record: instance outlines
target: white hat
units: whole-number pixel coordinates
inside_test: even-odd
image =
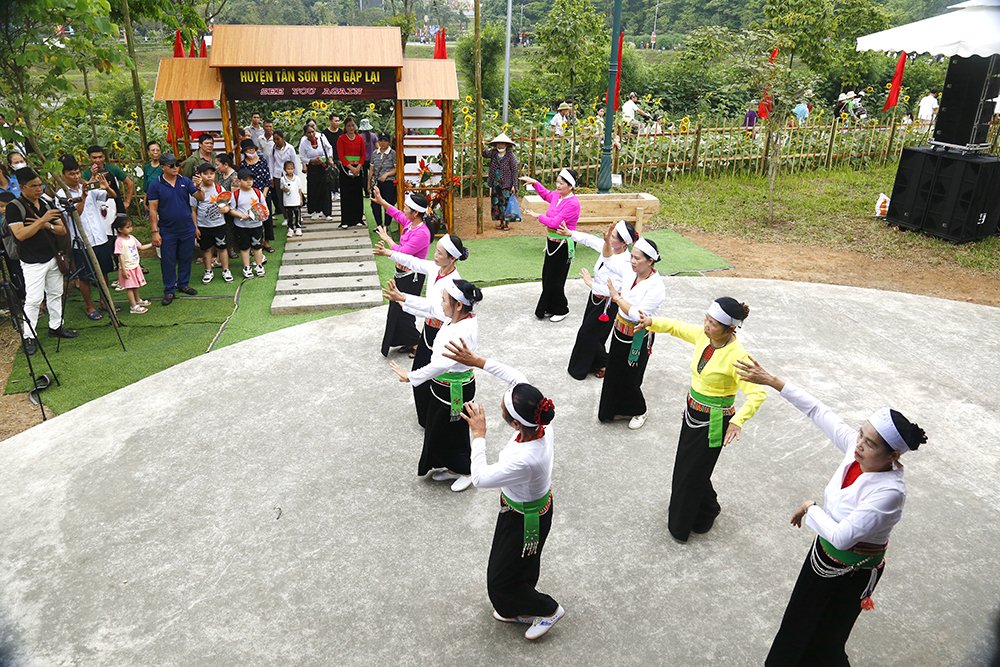
[[[363,118],[360,122],[358,129],[360,131],[371,131],[373,128],[369,119]]]
[[[493,139],[489,143],[493,144],[502,143],[508,144],[512,146],[516,146],[516,143],[509,137],[504,133],[500,133]]]
[[[844,93],[842,93],[838,95],[838,102],[843,101],[844,101],[847,99],[847,95]]]
[[[856,93],[854,91],[850,91],[846,94],[846,98],[849,99],[853,99],[855,96],[856,98]]]

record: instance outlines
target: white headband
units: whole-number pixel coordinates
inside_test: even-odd
[[[634,242],[634,248],[638,249],[653,260],[659,260],[660,256],[656,250],[645,238],[641,237]]]
[[[615,231],[622,240],[628,245],[632,244],[633,240],[631,236],[628,231],[626,223],[624,220],[621,220],[616,223],[615,227]]]
[[[421,206],[415,203],[415,202],[412,198],[410,193],[407,193],[404,198],[404,204],[411,209],[424,214],[428,210],[426,206]]]
[[[891,417],[890,408],[884,407],[872,414],[868,420],[869,422],[892,449],[903,454],[911,450],[896,427]]]
[[[457,259],[461,259],[461,253],[454,244],[449,235],[446,234],[441,238],[439,242],[451,256]]]
[[[563,179],[566,182],[572,187],[575,188],[576,184],[576,180],[565,167],[559,172],[558,177]]]
[[[504,404],[509,415],[521,424],[527,427],[536,427],[539,425],[530,422],[517,413],[513,404],[513,391],[516,385],[511,385],[504,394]]]
[[[734,318],[727,313],[717,301],[713,301],[708,308],[707,314],[714,319],[725,326],[738,327],[742,326],[744,320]]]
[[[463,304],[463,305],[471,307],[471,302],[465,296],[459,288],[455,285],[453,281],[449,281],[446,285],[445,289],[455,300]]]

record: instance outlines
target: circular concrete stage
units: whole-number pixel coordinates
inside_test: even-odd
[[[593,664],[752,665],[763,662],[812,534],[787,525],[791,511],[806,497],[822,500],[822,490],[841,456],[804,417],[773,393],[736,444],[723,452],[714,479],[724,510],[711,533],[679,546],[666,535],[665,513],[691,347],[670,337],[658,336],[644,386],[652,413],[643,431],[596,423],[600,381],[574,382],[564,371],[586,295],[579,280],[570,282],[571,317],[561,323],[537,322],[531,314],[540,287],[529,284],[488,289],[481,307],[481,350],[524,370],[557,404],[556,513],[539,586],[562,602],[568,614],[543,641],[530,645],[517,628],[492,620],[484,575],[497,505],[496,491],[450,492],[447,485],[415,477],[420,442],[409,387],[398,383],[377,351],[386,310],[378,308],[286,329],[199,357],[91,403],[0,444],[0,664],[211,665]],[[875,611],[862,614],[848,648],[857,665],[981,664],[989,651],[1000,592],[997,481],[1000,477],[999,309],[928,298],[836,286],[714,278],[668,278],[665,314],[699,322],[710,298],[731,293],[754,308],[742,339],[765,366],[810,389],[853,422],[889,401],[919,421],[931,437],[924,450],[906,457],[909,496],[904,519],[895,531]],[[501,383],[481,374],[478,398],[489,406],[491,461],[510,433],[498,420]]]

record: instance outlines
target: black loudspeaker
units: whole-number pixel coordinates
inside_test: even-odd
[[[901,155],[886,220],[908,229],[921,230],[931,235],[959,243],[983,239],[996,233],[1000,222],[1000,157],[978,154],[963,154],[925,147],[921,148],[905,148]]]
[[[931,144],[980,150],[988,148],[988,133],[994,109],[994,100],[1000,92],[1000,57],[995,55],[988,57],[973,56],[966,58],[954,56],[950,60]]]

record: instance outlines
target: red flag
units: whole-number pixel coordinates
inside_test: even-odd
[[[168,131],[167,138],[168,143],[173,143],[175,138],[173,128],[177,128],[178,134],[181,129],[181,104],[178,102],[168,102],[168,112],[171,116],[173,121],[172,126]],[[173,57],[178,58],[184,58],[184,49],[181,34],[179,27],[175,32],[174,49]]]
[[[764,95],[758,107],[758,115],[760,119],[767,119],[772,108],[772,98],[768,88],[764,90]],[[776,47],[771,53],[769,59],[769,64],[774,64],[776,61],[780,50]]]
[[[188,58],[197,58],[198,54],[196,44],[194,40],[192,40],[190,47]]]
[[[897,62],[894,76],[891,83],[891,87],[884,106],[883,111],[884,112],[897,105],[902,82],[903,73],[907,57],[907,54],[904,50],[900,55]]]
[[[174,50],[173,55],[175,58],[184,57],[184,52],[182,39],[181,35],[181,31],[179,28],[175,31]]]
[[[199,57],[203,58],[207,57],[207,48],[206,43],[204,38],[202,38],[200,45]]]
[[[442,26],[438,31],[435,37],[435,43],[433,55],[433,59],[447,59],[446,33],[446,29]],[[443,136],[443,127],[439,125],[435,132],[439,136]],[[442,107],[442,101],[438,100],[434,102],[439,109]]]
[[[620,89],[622,65],[622,58],[624,33],[622,30],[619,35],[618,54],[618,66],[616,74],[614,109],[616,110],[620,110]]]

